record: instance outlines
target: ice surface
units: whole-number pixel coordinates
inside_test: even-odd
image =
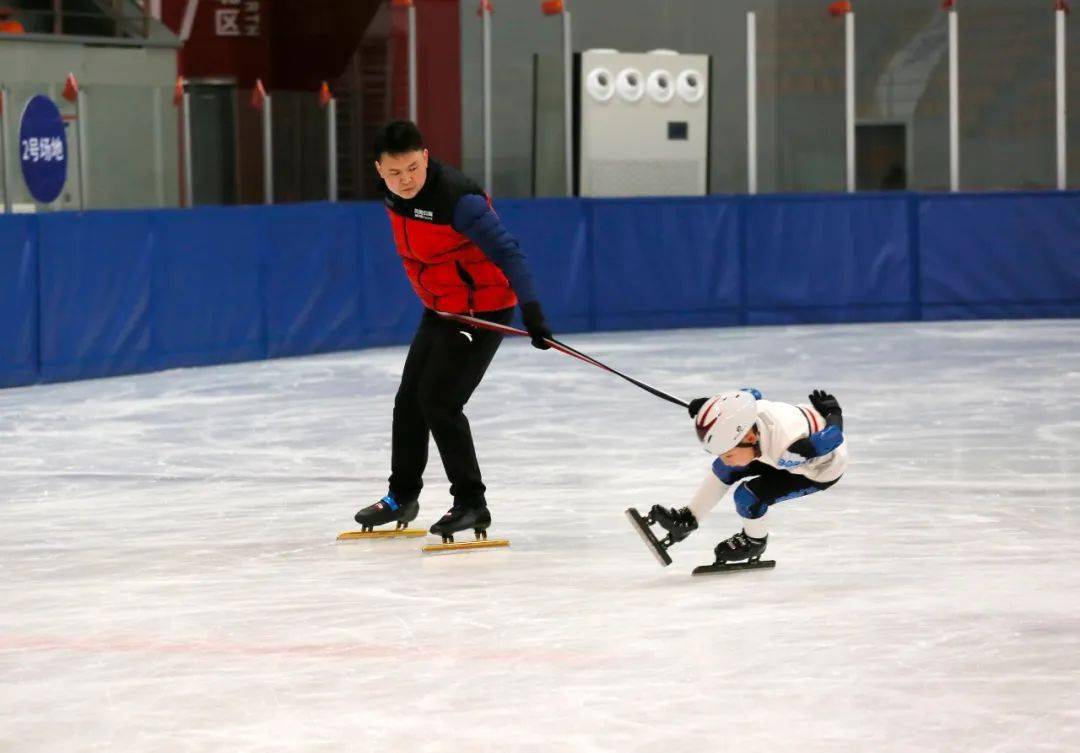
[[[519,341],[505,343],[469,409],[499,535],[512,539],[512,549],[425,558],[418,539],[335,544],[356,509],[384,493],[392,402],[404,352],[396,348],[0,391],[0,751],[327,751],[629,751],[692,752],[1073,751],[1080,749],[1080,320],[698,330],[568,336],[569,343],[656,386],[687,398],[730,387],[756,386],[772,399],[800,401],[816,386],[835,391],[844,408],[852,465],[835,489],[773,508],[769,553],[777,569],[703,579],[688,576],[738,524],[727,500],[661,569],[624,518],[624,507],[685,503],[708,466],[683,411],[594,368]],[[435,447],[418,523],[432,523],[449,503]]]

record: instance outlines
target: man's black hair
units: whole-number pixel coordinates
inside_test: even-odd
[[[374,146],[374,156],[376,161],[381,161],[383,154],[396,155],[425,149],[423,137],[419,129],[413,122],[405,120],[390,121],[380,130],[375,139]]]

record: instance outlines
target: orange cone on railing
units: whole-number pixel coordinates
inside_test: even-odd
[[[181,76],[178,76],[174,87],[173,102],[174,106],[180,106],[183,99],[185,79]]]
[[[261,79],[257,79],[253,88],[250,102],[252,107],[260,111],[263,109],[267,96],[266,91]]]
[[[541,8],[544,15],[558,15],[564,12],[565,8],[563,0],[542,0]]]
[[[838,17],[852,12],[852,6],[850,0],[838,0],[829,4],[829,12],[831,16]]]
[[[69,73],[68,77],[66,78],[64,88],[62,93],[62,97],[69,102],[76,102],[79,92],[79,88],[77,80],[73,73]]]
[[[333,97],[327,81],[323,81],[319,91],[319,105],[324,108],[328,105]]]

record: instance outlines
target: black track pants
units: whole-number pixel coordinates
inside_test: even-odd
[[[429,433],[435,439],[454,499],[467,503],[484,503],[485,486],[482,480],[468,420],[463,412],[463,408],[482,379],[502,340],[502,335],[488,330],[477,329],[445,319],[426,309],[407,355],[393,413],[391,476],[388,484],[396,499],[404,500],[418,497],[423,485],[422,476],[428,461]],[[512,321],[513,307],[496,311],[477,313],[477,317],[504,324]]]

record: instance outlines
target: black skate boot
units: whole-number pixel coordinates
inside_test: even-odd
[[[453,506],[429,529],[432,534],[441,536],[443,543],[454,542],[453,533],[469,529],[473,529],[477,540],[487,539],[486,529],[491,525],[491,516],[485,502],[473,503],[468,503],[455,500]]]
[[[637,531],[662,566],[668,566],[673,562],[667,551],[672,545],[684,539],[693,531],[697,529],[698,524],[694,515],[688,508],[677,509],[653,505],[647,517],[643,517],[635,508],[626,509],[626,514]],[[668,532],[662,539],[658,539],[650,527],[655,524]]]
[[[767,545],[768,536],[758,539],[747,536],[744,530],[717,544],[715,548],[716,563],[739,562],[745,560],[750,564],[757,562],[765,550]]]
[[[382,525],[387,523],[396,522],[396,530],[406,529],[409,522],[417,517],[419,510],[418,499],[412,499],[400,502],[396,500],[393,494],[388,494],[377,502],[359,511],[354,517],[363,532],[372,531],[374,526]]]
[[[721,542],[715,548],[716,561],[712,565],[698,566],[691,572],[695,576],[775,567],[775,560],[761,560],[760,558],[767,546],[767,536],[760,539],[749,537],[744,530]]]
[[[673,508],[665,508],[659,505],[654,505],[650,511],[649,519],[659,525],[669,533],[664,540],[667,546],[681,541],[698,528],[698,524],[694,515],[687,507],[677,510]]]

